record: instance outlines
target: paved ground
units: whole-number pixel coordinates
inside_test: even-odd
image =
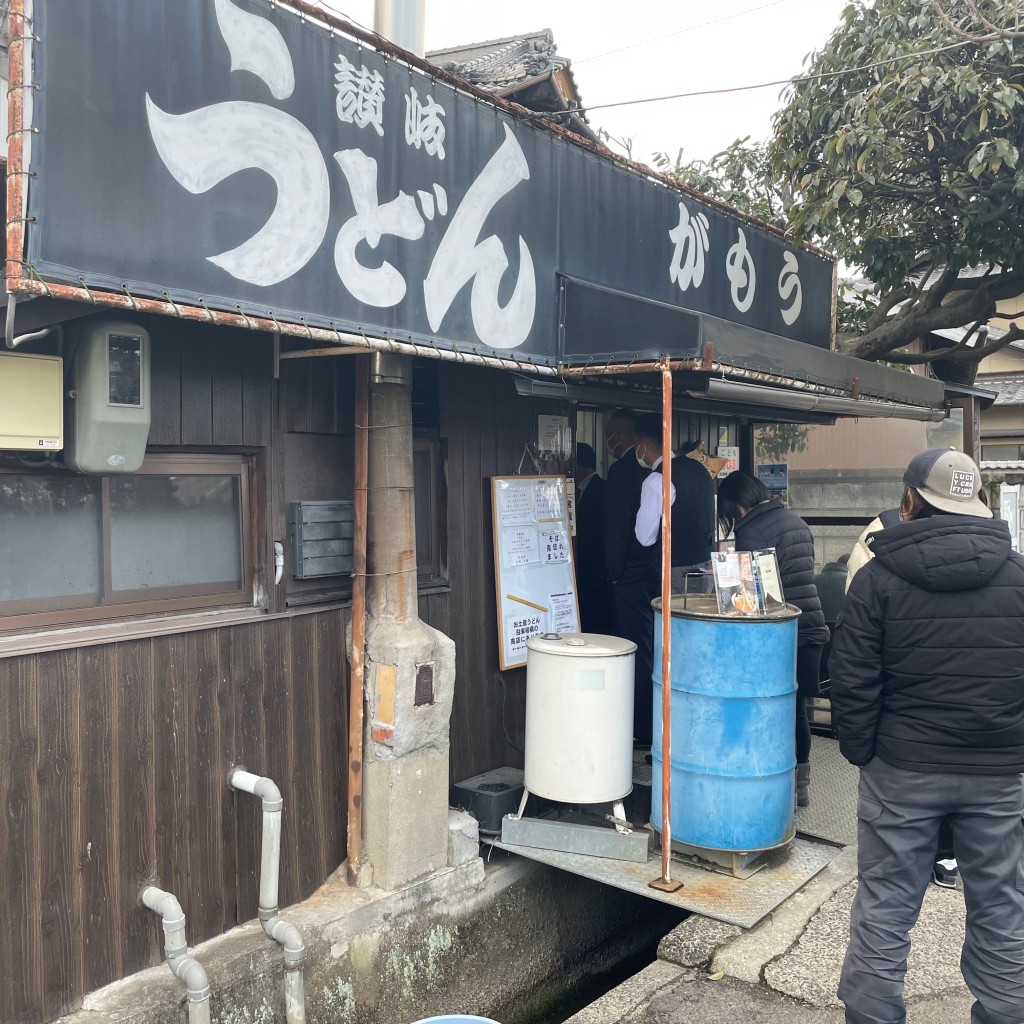
[[[571,1018],[571,1024],[841,1024],[844,1012],[835,994],[847,943],[850,910],[856,886],[856,848],[851,844],[815,879],[749,932],[693,915],[662,941],[657,962]],[[909,1024],[969,1024],[971,999],[958,970],[964,931],[965,907],[962,893],[930,886],[915,933],[906,984]],[[857,773],[839,768],[828,741],[814,741],[828,767],[814,782],[828,793],[819,793],[822,808],[815,821],[815,831],[837,839],[855,835],[853,790]]]

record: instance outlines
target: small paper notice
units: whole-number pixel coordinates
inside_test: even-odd
[[[518,487],[506,487],[499,490],[499,524],[502,528],[529,523],[534,519],[529,490]]]
[[[573,593],[550,594],[549,603],[552,631],[560,633],[574,632],[578,630],[574,597]]]
[[[561,487],[555,485],[537,486],[533,492],[534,498],[534,518],[539,522],[561,522],[564,516]]]
[[[571,448],[571,432],[568,417],[552,415],[538,415],[538,449],[542,452],[550,452],[562,456],[569,456]]]
[[[566,530],[541,530],[540,535],[540,560],[542,564],[546,564],[568,562],[570,555],[570,544]]]
[[[540,563],[540,554],[537,530],[531,527],[505,529],[502,534],[502,565],[507,568],[513,568]]]
[[[525,662],[527,650],[526,644],[529,638],[540,633],[544,630],[544,614],[537,612],[524,612],[524,614],[505,619],[505,637],[510,653],[516,656],[511,660]]]

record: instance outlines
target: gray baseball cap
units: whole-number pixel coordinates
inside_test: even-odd
[[[916,489],[930,505],[944,512],[992,519],[992,512],[978,496],[981,489],[981,473],[976,463],[964,453],[951,447],[947,448],[930,448],[914,456],[908,466],[903,478],[904,485]]]

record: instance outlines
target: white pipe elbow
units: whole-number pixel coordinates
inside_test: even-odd
[[[175,975],[186,987],[187,998],[189,1002],[201,1002],[207,1000],[210,996],[210,987],[207,973],[201,964],[193,958],[186,955],[179,958],[171,964],[171,968]]]
[[[185,934],[185,916],[178,900],[174,895],[155,886],[147,886],[142,890],[141,899],[144,905],[161,916],[164,933],[164,949],[167,965],[176,978],[185,985],[188,1000],[190,1004],[207,1003],[210,997],[210,988],[208,976],[203,966],[196,960],[188,955]],[[208,1011],[198,1014],[201,1019],[208,1020]],[[194,1016],[190,1010],[190,1019]]]
[[[178,900],[172,893],[162,890],[155,886],[147,886],[142,890],[141,899],[145,906],[161,916],[165,930],[171,925],[177,928],[184,928],[184,913]]]
[[[234,769],[229,778],[229,785],[234,789],[243,791],[259,797],[263,802],[263,810],[271,812],[280,811],[283,807],[283,798],[279,789],[272,779],[254,774],[242,769]]]
[[[305,954],[304,942],[301,934],[295,925],[279,917],[262,922],[265,933],[283,947],[286,970],[294,970],[302,966]]]

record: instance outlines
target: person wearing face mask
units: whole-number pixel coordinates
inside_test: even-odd
[[[674,593],[704,591],[701,580],[687,585],[686,576],[708,565],[714,541],[714,486],[706,469],[694,459],[676,456],[670,452],[672,536],[671,542],[672,589]],[[661,554],[662,471],[663,457],[660,419],[651,417],[642,419],[638,427],[639,440],[636,450],[638,461],[652,471],[642,484],[640,505],[635,522],[635,536],[639,543],[648,548],[654,548],[652,566],[655,585],[659,591]]]
[[[611,416],[606,427],[606,442],[609,453],[617,460],[608,469],[605,488],[605,561],[613,634],[632,641],[637,645],[634,663],[634,737],[638,744],[650,745],[652,737],[653,622],[650,551],[637,542],[634,531],[635,518],[640,504],[641,486],[650,471],[636,458],[637,417],[631,410],[619,409]]]
[[[649,737],[653,731],[653,652],[654,618],[651,602],[661,592],[661,550],[662,468],[661,419],[651,416],[640,418],[637,423],[637,441],[634,451],[635,460],[646,474],[641,485],[640,499],[633,522],[633,539],[644,553],[645,587],[644,592],[645,634],[652,651],[652,660],[643,677],[637,676],[634,694],[634,732]],[[670,451],[672,491],[672,563],[673,591],[682,591],[684,574],[710,559],[714,528],[714,488],[709,474],[697,461],[683,457],[675,458]]]

